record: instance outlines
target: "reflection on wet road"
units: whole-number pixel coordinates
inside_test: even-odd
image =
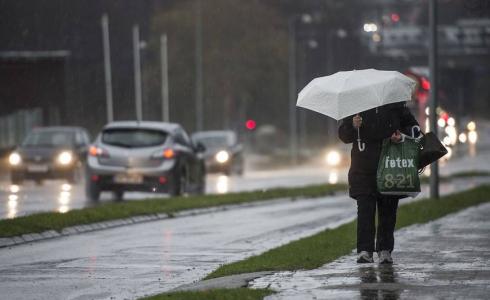
[[[94,204],[86,200],[83,184],[69,185],[62,181],[47,181],[42,185],[37,185],[31,182],[27,182],[21,186],[11,185],[3,179],[0,183],[0,219],[11,218],[43,211],[52,211],[65,212],[71,209],[81,208],[93,205]],[[224,193],[267,189],[277,187],[294,187],[314,184],[347,182],[347,168],[331,169],[321,165],[311,165],[279,170],[259,171],[248,171],[242,176],[227,176],[220,174],[208,174],[207,178],[206,194],[220,194]],[[457,172],[481,170],[490,172],[490,166],[488,162],[490,158],[490,151],[484,151],[473,157],[467,156],[441,164],[441,174],[446,175]],[[135,200],[156,197],[166,198],[165,194],[145,193],[126,193],[125,199]],[[107,192],[102,194],[101,202],[114,201],[113,195]]]
[[[59,180],[54,181],[45,181],[41,186],[31,182],[26,182],[22,185],[11,185],[6,181],[0,181],[0,201],[4,204],[0,206],[0,218],[10,218],[45,211],[55,211],[63,213],[68,211],[93,205],[90,201],[86,200],[83,183],[71,185]],[[310,184],[330,182],[335,183],[340,180],[346,180],[346,170],[335,170],[329,171],[324,168],[305,167],[276,171],[251,171],[242,176],[227,176],[219,174],[208,174],[207,179],[206,193],[211,194],[224,194],[224,193],[266,189],[276,187],[287,187],[302,186]],[[135,200],[156,197],[165,198],[169,196],[163,194],[130,192],[125,194],[126,199]],[[106,192],[101,195],[101,202],[115,201],[113,195]]]
[[[243,208],[203,215],[170,219],[105,230],[13,247],[0,249],[0,290],[11,299],[111,299],[134,299],[148,294],[166,291],[181,285],[190,283],[203,277],[221,264],[242,259],[307,235],[313,234],[328,227],[333,227],[354,217],[355,203],[344,196],[312,200],[292,201],[278,201],[265,205]]]
[[[3,218],[12,218],[41,211],[56,211],[61,213],[65,213],[71,209],[84,207],[88,203],[84,200],[83,189],[79,186],[73,185],[59,181],[60,182],[48,182],[41,186],[27,183],[23,185],[16,185],[2,184],[0,194],[2,198],[9,199],[4,206],[0,208],[0,212]]]

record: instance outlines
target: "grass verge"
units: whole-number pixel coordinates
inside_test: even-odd
[[[490,172],[484,171],[462,171],[464,172],[459,172],[446,176],[440,176],[440,182],[446,182],[450,181],[454,179],[462,178],[477,177],[488,177],[490,176]],[[430,179],[429,176],[420,176],[420,182],[423,183],[429,183]]]
[[[355,246],[356,232],[356,222],[354,221],[334,229],[326,230],[318,234],[292,242],[283,246],[270,250],[260,255],[227,265],[222,266],[212,273],[208,275],[205,279],[220,277],[229,275],[268,270],[281,271],[317,268],[342,256],[350,253]],[[490,185],[485,185],[470,190],[446,196],[439,199],[426,199],[400,206],[398,210],[397,223],[397,229],[411,225],[425,223],[469,207],[490,201]],[[257,298],[247,298],[256,290],[243,288],[224,290],[211,290],[204,292],[183,292],[162,294],[147,299],[190,299],[213,300],[244,299],[260,299],[275,292],[268,289],[258,290]],[[227,297],[233,295],[232,299]],[[262,297],[260,293],[264,293]]]
[[[347,186],[342,184],[334,185],[321,184],[294,188],[278,188],[261,191],[244,192],[221,195],[211,195],[182,197],[163,199],[152,199],[137,201],[130,201],[119,203],[107,203],[92,207],[74,210],[65,213],[49,212],[36,214],[9,219],[0,220],[0,237],[10,237],[30,233],[37,233],[49,230],[54,230],[59,231],[66,227],[127,218],[135,216],[148,215],[159,213],[166,213],[171,215],[180,211],[192,209],[215,207],[219,206],[254,202],[268,200],[283,198],[311,198],[324,196],[340,190],[346,190]]]
[[[263,271],[280,271],[317,268],[351,252],[355,248],[356,238],[356,222],[352,221],[337,228],[323,231],[315,235],[301,239],[244,260],[222,266],[207,276],[206,279],[244,273]],[[398,210],[397,229],[414,224],[423,223],[442,217],[468,207],[490,201],[490,185],[485,185],[463,192],[453,194],[437,199],[426,199],[400,206]]]
[[[240,288],[236,289],[218,289],[206,291],[184,292],[179,292],[163,294],[158,295],[142,299],[146,300],[199,300],[203,299],[226,300],[257,300],[262,299],[267,296],[274,293],[273,291],[265,289],[255,289]]]

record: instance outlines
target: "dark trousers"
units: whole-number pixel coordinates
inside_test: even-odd
[[[394,247],[394,232],[396,221],[396,216],[398,204],[398,199],[391,196],[385,196],[378,193],[374,194],[366,195],[356,197],[358,209],[357,236],[357,252],[365,251],[372,252],[385,250],[392,251]],[[378,212],[378,226],[375,228],[376,209]],[[376,248],[375,245],[375,239],[376,241]]]

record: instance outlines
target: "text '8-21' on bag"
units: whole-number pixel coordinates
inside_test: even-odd
[[[389,138],[383,141],[383,143],[377,173],[377,184],[378,192],[382,194],[389,195],[410,196],[414,197],[420,193],[420,183],[418,174],[420,139],[407,138],[403,138],[401,142],[397,143],[391,142]]]

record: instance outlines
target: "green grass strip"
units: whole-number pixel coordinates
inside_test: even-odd
[[[446,182],[450,181],[454,179],[466,178],[475,177],[488,177],[490,176],[490,172],[486,171],[462,171],[464,172],[459,172],[446,176],[440,176],[439,181],[442,182]],[[423,183],[429,183],[430,179],[429,176],[420,176],[420,182]]]
[[[221,300],[258,300],[263,298],[274,293],[273,291],[265,289],[256,289],[238,288],[236,289],[218,289],[205,291],[185,292],[179,292],[163,294],[146,298],[144,300],[198,300],[204,299]]]
[[[481,171],[475,170],[477,171],[464,171],[455,173],[448,176],[445,176],[452,179],[457,178],[477,177],[486,177],[490,176],[490,172],[488,171]]]
[[[356,222],[352,221],[337,228],[323,231],[315,235],[301,239],[244,260],[222,266],[207,276],[206,279],[244,273],[263,271],[281,271],[305,269],[314,269],[333,261],[342,256],[349,254],[356,245]],[[467,191],[454,194],[437,199],[425,199],[399,206],[396,229],[415,224],[425,223],[468,207],[490,201],[490,185],[485,185]]]
[[[346,190],[347,186],[343,184],[333,185],[322,184],[302,187],[290,188],[277,188],[261,191],[244,192],[219,195],[212,195],[181,197],[160,199],[152,199],[137,201],[128,201],[120,203],[106,203],[94,207],[72,210],[66,213],[50,212],[36,214],[9,219],[0,220],[0,237],[9,237],[16,236],[28,233],[37,233],[49,230],[54,230],[59,231],[67,227],[105,221],[127,218],[129,217],[162,213],[172,214],[176,212],[192,209],[215,207],[219,206],[245,203],[283,198],[311,198],[325,196],[340,190]]]

